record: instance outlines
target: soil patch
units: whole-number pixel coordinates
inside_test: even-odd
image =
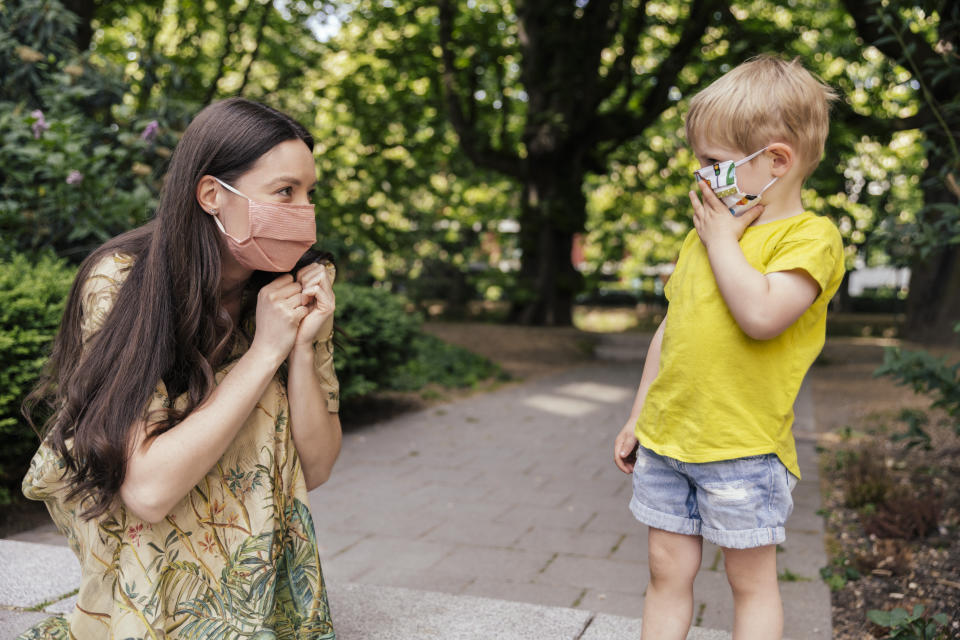
[[[831,338],[811,373],[817,424],[821,433],[824,509],[827,519],[827,547],[830,563],[823,573],[832,590],[834,639],[851,640],[885,637],[889,630],[870,623],[866,614],[871,610],[890,610],[897,607],[912,611],[915,605],[923,605],[927,616],[943,612],[951,620],[941,637],[960,637],[960,486],[960,441],[949,418],[941,412],[929,411],[930,399],[894,384],[889,378],[874,378],[873,373],[883,360],[883,348],[897,343],[888,340]],[[929,423],[923,427],[930,436],[930,449],[894,437],[908,430],[902,418],[905,409],[926,413]],[[952,353],[947,360],[956,361],[960,355]]]

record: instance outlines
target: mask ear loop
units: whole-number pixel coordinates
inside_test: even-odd
[[[739,166],[751,160],[760,154],[770,146],[768,145],[734,163],[734,166]]]
[[[230,185],[221,180],[215,176],[211,176],[221,185],[228,190],[233,193],[248,200],[248,202],[253,202],[252,200]],[[211,210],[216,224],[222,233],[237,242],[241,242],[227,232],[226,231],[217,213]]]
[[[237,195],[241,196],[249,201],[253,200],[247,196],[243,194],[235,188],[216,177],[212,176],[215,180],[225,188],[230,191]]]

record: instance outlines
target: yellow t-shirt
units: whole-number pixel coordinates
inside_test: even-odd
[[[792,430],[793,405],[804,376],[823,347],[828,303],[841,283],[844,272],[843,248],[840,233],[829,219],[806,212],[795,216],[747,228],[739,244],[751,266],[763,273],[802,269],[820,285],[820,294],[800,318],[778,336],[768,340],[755,340],[746,335],[733,318],[716,284],[705,247],[694,229],[688,234],[681,249],[675,270],[664,289],[669,305],[663,338],[659,372],[649,390],[635,430],[641,445],[662,455],[693,464],[775,453],[792,474],[800,476]]]

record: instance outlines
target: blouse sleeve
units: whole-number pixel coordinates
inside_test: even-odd
[[[313,345],[314,353],[314,367],[325,395],[325,399],[329,413],[337,413],[339,409],[339,383],[334,364],[334,337],[333,322],[331,318],[329,326],[322,328],[320,334],[323,338],[316,340]],[[324,263],[332,284],[336,276],[336,267],[331,263]]]

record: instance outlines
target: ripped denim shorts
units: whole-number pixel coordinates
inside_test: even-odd
[[[686,535],[697,535],[721,547],[743,549],[781,543],[785,540],[785,523],[793,508],[792,491],[797,481],[774,453],[708,463],[688,463],[665,457],[638,445],[637,458],[633,474],[633,495],[630,502],[631,513],[641,522],[655,528]]]

